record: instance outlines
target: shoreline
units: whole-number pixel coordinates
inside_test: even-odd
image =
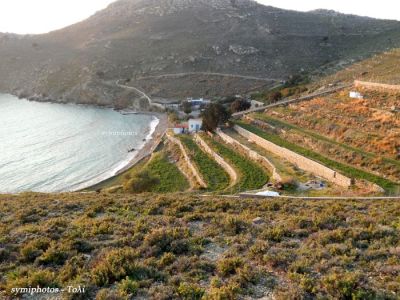
[[[93,108],[112,110],[123,115],[146,115],[155,118],[149,123],[150,129],[149,134],[145,137],[141,146],[136,152],[133,157],[128,155],[126,158],[103,173],[74,184],[64,190],[56,191],[56,193],[71,192],[77,192],[90,189],[120,175],[130,169],[146,157],[152,154],[160,142],[168,128],[168,117],[166,113],[158,112],[133,110],[129,108],[116,108],[112,106],[106,106],[93,104],[73,103],[53,101],[48,99],[31,99],[27,97],[21,97],[12,93],[6,92],[2,92],[1,94],[8,95],[24,101],[38,103],[46,103],[64,105],[68,105],[84,107],[95,107]],[[157,121],[157,125],[153,126],[153,122]]]
[[[152,112],[147,112],[143,113],[141,112],[136,114],[143,114],[150,115],[156,118],[158,121],[157,125],[154,128],[153,132],[148,135],[143,145],[137,152],[133,158],[129,160],[130,161],[117,170],[112,175],[102,179],[95,183],[85,186],[83,184],[79,187],[75,189],[71,190],[71,192],[79,192],[87,190],[93,189],[97,186],[109,180],[118,176],[127,171],[133,167],[145,158],[149,156],[153,153],[160,143],[162,138],[165,134],[168,128],[168,118],[167,114]],[[121,111],[118,112],[122,113]]]

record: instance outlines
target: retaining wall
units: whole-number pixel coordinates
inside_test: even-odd
[[[323,178],[339,186],[347,188],[352,185],[352,179],[349,178],[317,162],[307,158],[290,150],[286,149],[266,140],[255,134],[235,124],[234,128],[239,134],[267,150],[279,156],[284,158],[301,169],[309,172],[315,175]]]
[[[178,139],[172,136],[168,133],[167,136],[169,140],[177,145],[180,149],[182,153],[189,170],[191,171],[193,176],[196,180],[200,187],[205,188],[207,188],[207,185],[196,168],[191,161],[191,160],[188,154],[181,141]]]
[[[282,179],[273,163],[271,162],[265,157],[259,154],[255,151],[244,145],[230,136],[226,134],[219,129],[217,133],[226,143],[230,144],[241,151],[251,159],[259,163],[268,170],[272,175],[272,179],[278,182],[282,182]]]
[[[384,90],[400,91],[400,85],[393,85],[378,83],[361,81],[355,80],[354,82],[354,86],[357,87],[361,87],[373,89]]]
[[[215,161],[227,172],[231,179],[231,183],[230,186],[234,186],[237,182],[238,180],[238,176],[236,172],[223,158],[213,151],[205,141],[197,134],[196,134],[194,138],[195,142],[207,153],[212,156]]]

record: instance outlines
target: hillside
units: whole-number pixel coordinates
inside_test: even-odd
[[[28,35],[0,34],[0,91],[38,100],[87,103],[120,107],[132,106],[144,109],[148,108],[145,101],[140,101],[133,92],[116,87],[115,82],[119,79],[132,79],[132,84],[148,89],[152,96],[181,98],[192,95],[186,84],[201,82],[194,95],[221,96],[266,88],[292,74],[315,71],[328,64],[330,68],[336,68],[362,58],[400,45],[400,23],[396,22],[318,11],[306,13],[284,10],[261,5],[251,0],[120,0],[86,20],[61,30],[41,35]],[[162,80],[142,79],[152,75],[156,75],[198,72],[210,72],[222,75],[204,79],[204,75],[173,78]],[[269,82],[234,78],[222,74],[232,74],[273,79]]]
[[[374,82],[386,84],[399,85],[400,83],[400,49],[393,49],[390,51],[384,52],[367,59],[351,65],[340,71],[330,76],[325,77],[321,81],[317,81],[316,84],[321,85],[338,81],[351,83],[355,80]]]
[[[339,202],[334,201],[272,200],[236,199],[182,195],[145,195],[139,196],[100,194],[25,194],[18,196],[0,196],[0,228],[1,236],[0,259],[0,298],[5,299],[16,299],[10,295],[12,287],[43,287],[64,288],[68,286],[85,286],[85,293],[76,295],[64,293],[65,299],[276,299],[396,299],[400,292],[399,281],[399,201],[372,201],[366,200]]]

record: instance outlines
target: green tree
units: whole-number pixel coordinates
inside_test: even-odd
[[[182,103],[182,108],[185,114],[189,115],[192,111],[192,106],[190,102],[186,101],[185,101],[183,102]]]
[[[252,104],[248,101],[243,99],[236,99],[231,105],[231,109],[232,113],[234,113],[247,110],[250,109],[251,105]]]
[[[231,115],[231,113],[222,105],[218,103],[212,103],[208,105],[207,106],[201,115],[203,123],[203,130],[211,132],[215,131],[219,124],[225,123],[230,119]]]

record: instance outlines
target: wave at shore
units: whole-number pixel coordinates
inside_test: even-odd
[[[116,165],[106,172],[98,175],[90,179],[86,180],[82,183],[79,183],[71,187],[71,188],[67,190],[71,192],[75,191],[79,191],[96,185],[117,175],[133,166],[136,158],[145,147],[147,143],[154,139],[154,135],[156,130],[160,123],[160,119],[155,116],[152,116],[152,120],[149,125],[149,133],[145,138],[143,143],[132,153],[128,153],[127,158]]]

